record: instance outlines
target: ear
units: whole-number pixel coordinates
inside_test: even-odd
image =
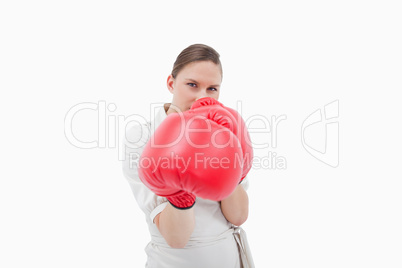
[[[167,87],[169,91],[173,94],[174,88],[174,86],[175,80],[171,74],[170,74],[167,79]]]

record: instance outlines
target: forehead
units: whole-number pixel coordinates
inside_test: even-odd
[[[182,79],[192,79],[201,82],[200,80],[209,81],[213,83],[216,83],[221,82],[222,75],[221,74],[221,70],[220,66],[216,64],[211,61],[197,61],[186,65],[179,73],[178,76]]]

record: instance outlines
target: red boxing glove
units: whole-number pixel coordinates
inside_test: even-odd
[[[253,154],[253,150],[249,133],[245,123],[243,119],[239,113],[235,110],[229,107],[224,106],[221,104],[219,104],[232,114],[235,121],[235,126],[237,126],[233,131],[240,143],[242,150],[242,156],[238,155],[236,160],[236,164],[240,164],[242,168],[242,174],[240,179],[238,183],[240,184],[247,175],[250,170],[252,166]],[[218,102],[214,99],[207,97],[201,99],[193,104],[191,108],[193,109],[205,105],[210,105],[214,101]]]
[[[238,138],[241,145],[242,150],[243,154],[241,165],[242,165],[242,175],[240,180],[239,185],[247,175],[250,170],[252,166],[253,156],[253,150],[249,133],[245,123],[243,119],[239,113],[235,110],[231,108],[227,107],[225,107],[234,117],[237,123],[238,129],[237,134],[237,138]]]
[[[223,199],[230,195],[244,176],[242,164],[244,153],[242,147],[242,141],[238,139],[239,129],[234,113],[212,98],[203,98],[196,101],[188,112],[170,114],[156,130],[150,141],[146,145],[140,158],[139,167],[139,176],[143,183],[157,195],[166,197],[173,206],[182,209],[191,208],[195,202],[195,196],[207,199],[218,201]]]

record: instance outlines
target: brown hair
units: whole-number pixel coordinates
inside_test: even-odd
[[[223,76],[222,65],[219,58],[220,56],[218,52],[211,47],[203,44],[193,44],[183,50],[178,56],[173,66],[172,75],[174,79],[182,69],[188,64],[197,61],[211,61],[216,64],[220,66],[221,71],[221,75]]]

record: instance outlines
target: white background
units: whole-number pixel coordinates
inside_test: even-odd
[[[402,212],[400,99],[402,62],[401,9],[396,1],[246,1],[219,2],[214,1],[93,1],[2,1],[0,5],[1,168],[0,195],[0,267],[144,267],[146,256],[144,249],[150,238],[144,218],[122,173],[117,147],[106,144],[106,148],[83,149],[73,146],[65,136],[64,121],[69,109],[80,103],[114,103],[116,110],[107,114],[112,118],[139,114],[148,119],[150,103],[172,101],[166,86],[166,79],[178,54],[188,45],[199,43],[210,45],[220,53],[224,74],[220,101],[234,108],[238,100],[242,102],[242,114],[246,119],[256,114],[267,117],[284,115],[288,118],[278,124],[277,147],[255,150],[256,156],[263,157],[271,151],[286,159],[286,169],[252,169],[250,173],[250,215],[243,227],[246,231],[256,266],[277,268],[292,267],[402,267]],[[301,141],[301,127],[304,120],[313,112],[339,99],[339,167],[333,168],[312,157],[303,147]],[[98,133],[97,111],[88,111],[76,116],[73,127],[76,136],[85,141],[96,140]],[[252,135],[257,140],[270,142],[270,133]]]

